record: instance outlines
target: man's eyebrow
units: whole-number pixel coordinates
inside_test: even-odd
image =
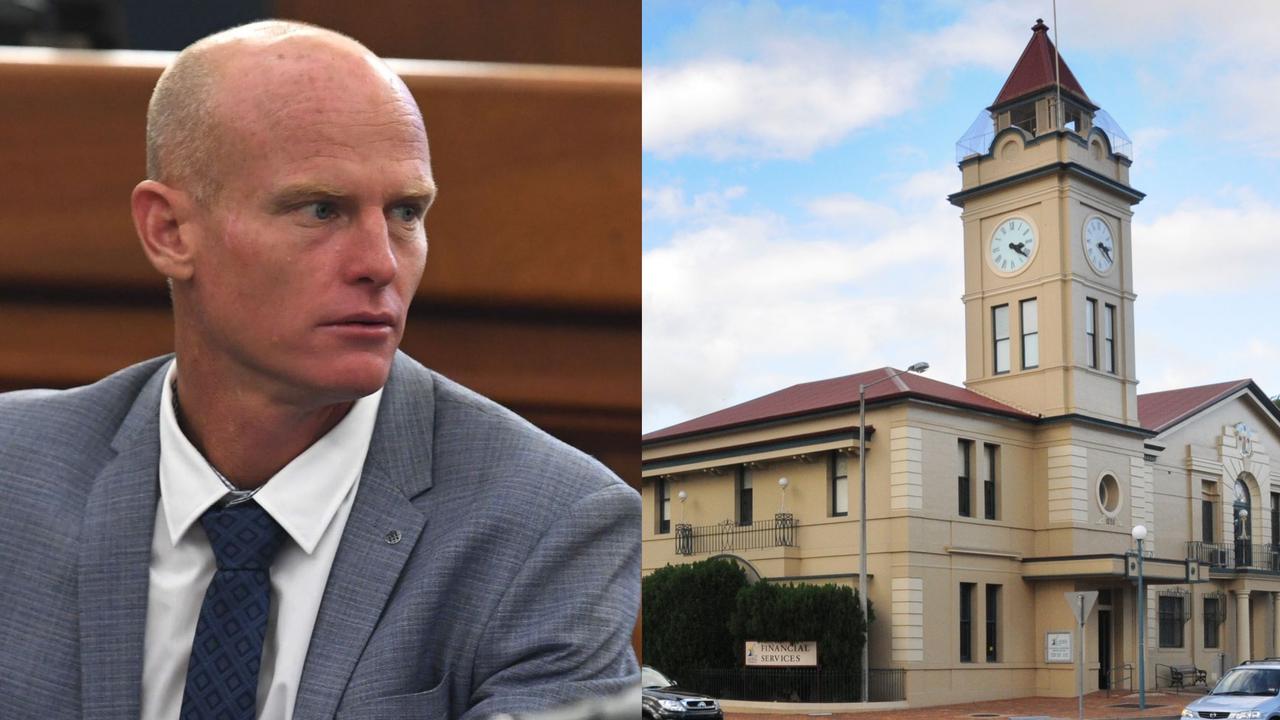
[[[407,188],[400,196],[399,201],[413,201],[421,203],[425,206],[429,206],[433,203],[438,192],[437,187],[434,182],[415,183]]]
[[[268,198],[268,206],[273,211],[285,211],[302,204],[320,199],[335,199],[344,197],[344,193],[334,186],[318,183],[298,183],[300,184],[287,185],[272,193]]]

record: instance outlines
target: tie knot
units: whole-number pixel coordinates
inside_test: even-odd
[[[285,537],[284,531],[272,517],[254,501],[247,501],[222,507],[212,507],[202,515],[201,521],[212,547],[219,570],[268,570]]]

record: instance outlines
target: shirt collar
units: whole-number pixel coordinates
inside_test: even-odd
[[[344,418],[333,428],[268,480],[253,497],[307,554],[312,552],[344,500],[356,484],[370,444],[382,395],[381,389],[371,395],[358,399]],[[177,371],[176,360],[170,364],[164,380],[159,411],[161,444],[159,474],[160,493],[171,542],[175,545],[207,509],[227,495],[228,491],[218,474],[181,431],[173,405],[173,385]]]

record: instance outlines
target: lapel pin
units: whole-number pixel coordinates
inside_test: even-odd
[[[386,534],[384,538],[386,543],[390,545],[398,544],[402,538],[400,531],[396,530],[392,530]]]

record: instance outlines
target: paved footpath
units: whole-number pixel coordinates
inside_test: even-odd
[[[1013,718],[1045,718],[1055,720],[1070,720],[1078,718],[1077,698],[1047,698],[1029,697],[1022,698],[869,713],[807,714],[774,714],[726,712],[726,720],[779,720],[819,716],[845,720],[926,720],[1009,720]],[[1146,711],[1137,710],[1138,695],[1110,695],[1095,693],[1085,697],[1085,718],[1092,720],[1126,720],[1130,718],[1179,718],[1182,708],[1197,698],[1197,694],[1168,694],[1148,692]]]

